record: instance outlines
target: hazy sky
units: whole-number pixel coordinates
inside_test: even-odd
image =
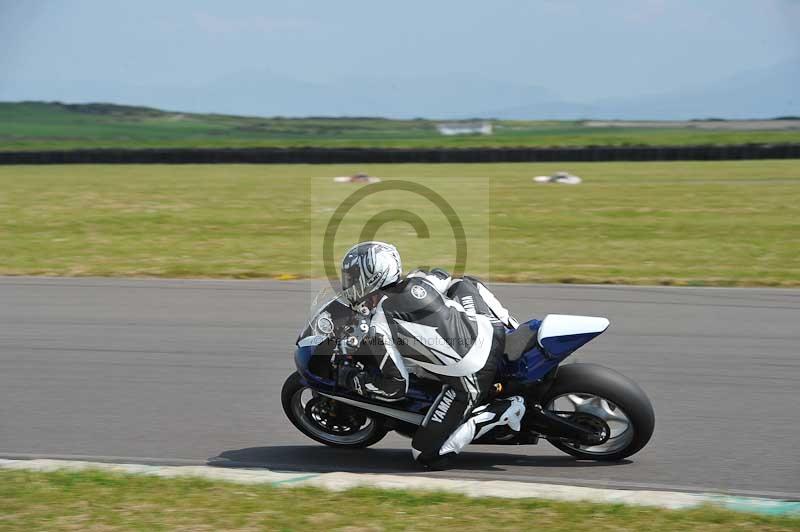
[[[273,80],[287,80],[316,87],[361,82],[369,84],[432,82],[451,76],[524,87],[539,87],[553,99],[579,102],[669,92],[714,84],[731,76],[800,58],[800,0],[694,0],[536,1],[406,0],[402,2],[359,1],[148,1],[74,0],[70,1],[0,0],[0,100],[49,99],[115,101],[142,93],[148,105],[176,106],[175,91],[207,86],[224,86],[227,81],[253,79],[266,86]],[[232,109],[231,96],[223,93],[204,97],[186,107],[206,107],[207,111]],[[256,84],[251,91],[270,90]]]

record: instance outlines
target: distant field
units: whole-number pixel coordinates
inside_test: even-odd
[[[519,146],[538,147],[603,145],[607,146],[772,143],[800,143],[800,127],[796,121],[720,122],[710,121],[675,123],[595,122],[573,121],[492,121],[495,134],[445,137],[438,133],[434,120],[411,120],[311,118],[301,119],[265,118],[167,112],[152,109],[98,104],[86,105],[69,105],[38,103],[0,103],[0,151],[99,148],[234,147],[273,147],[306,146],[329,147],[506,147]]]
[[[776,161],[557,164],[315,166],[293,165],[141,165],[0,166],[0,274],[195,277],[263,277],[286,278],[321,277],[320,236],[335,208],[360,185],[334,184],[330,178],[360,170],[385,178],[404,178],[430,186],[457,205],[472,246],[468,271],[497,280],[521,282],[580,282],[648,284],[800,286],[800,161]],[[353,210],[336,241],[336,256],[357,237],[366,219],[385,209],[406,209],[420,214],[432,229],[430,239],[419,239],[406,223],[391,222],[376,235],[399,244],[408,265],[452,265],[454,249],[448,224],[422,199],[385,192]],[[532,184],[531,176],[566,169],[585,178],[580,186]]]

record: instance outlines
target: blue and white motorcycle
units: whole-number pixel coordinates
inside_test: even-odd
[[[472,443],[505,445],[536,444],[542,437],[559,449],[580,459],[611,461],[621,460],[641,450],[649,441],[654,429],[654,411],[646,394],[635,382],[611,369],[595,364],[576,363],[560,366],[563,361],[579,348],[605,331],[610,324],[606,318],[550,314],[542,320],[530,320],[507,332],[506,349],[500,365],[491,399],[518,394],[525,398],[526,411],[520,432],[515,432],[504,426],[494,428]],[[355,365],[368,371],[371,358],[358,355],[360,350],[367,348],[368,328],[366,320],[354,312],[330,291],[323,291],[316,299],[307,325],[298,338],[295,359],[297,371],[287,378],[282,390],[282,405],[290,421],[307,436],[330,447],[363,448],[375,444],[391,430],[411,438],[441,389],[441,383],[427,378],[411,364],[409,388],[404,400],[390,403],[370,400],[336,384],[339,367]]]

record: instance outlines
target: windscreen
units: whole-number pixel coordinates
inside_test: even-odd
[[[318,328],[317,323],[320,316],[324,315],[330,318],[336,328],[343,326],[349,320],[354,316],[354,313],[346,303],[341,293],[336,291],[329,287],[325,287],[319,291],[313,299],[309,309],[305,327],[298,338],[298,341],[306,337],[324,334]]]

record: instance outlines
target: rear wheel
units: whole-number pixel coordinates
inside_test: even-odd
[[[635,382],[608,368],[592,364],[570,364],[559,369],[555,380],[542,402],[545,409],[593,430],[602,436],[600,444],[588,445],[558,440],[548,440],[557,448],[580,459],[607,461],[621,460],[636,453],[648,443],[654,430],[654,411],[646,394]]]
[[[285,413],[294,426],[306,435],[319,442],[333,447],[354,448],[363,448],[375,444],[387,434],[380,421],[369,416],[365,411],[351,407],[319,394],[304,384],[299,374],[295,372],[285,381],[282,391],[282,405]]]

